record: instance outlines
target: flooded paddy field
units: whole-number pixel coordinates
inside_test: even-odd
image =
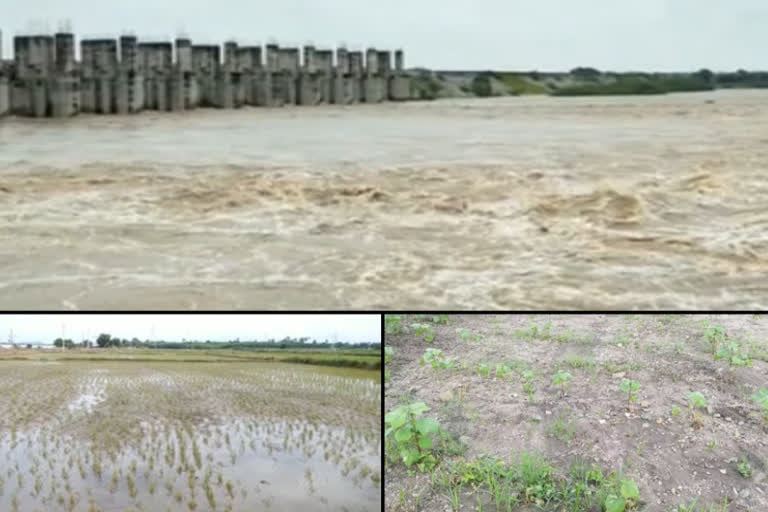
[[[0,360],[0,510],[7,511],[228,511],[379,511],[381,500],[380,372],[370,370],[257,362],[70,361],[53,359],[34,361]]]
[[[768,315],[589,315],[389,315],[386,338],[388,382],[385,389],[386,512],[480,511],[485,512],[760,512],[768,510]],[[399,430],[396,411],[407,407],[429,428],[433,449],[416,453],[407,468],[408,439],[394,437]]]
[[[203,110],[181,114],[146,112],[136,116],[82,116],[69,120],[6,119],[0,125],[0,238],[14,241],[0,246],[0,306],[9,309],[557,309],[762,309],[768,306],[768,233],[766,167],[768,160],[768,92],[746,90],[640,97],[454,99],[434,102],[285,109]]]

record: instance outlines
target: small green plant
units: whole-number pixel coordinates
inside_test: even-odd
[[[767,423],[768,421],[768,390],[765,388],[761,388],[758,392],[751,396],[751,399],[759,405],[764,409],[764,418]]]
[[[621,480],[620,491],[621,497],[610,493],[605,499],[605,503],[604,504],[606,512],[622,512],[632,510],[636,507],[639,496],[639,490],[634,480],[630,479]]]
[[[691,416],[693,425],[699,428],[703,423],[700,416],[697,412],[697,408],[704,408],[708,406],[707,401],[703,394],[699,392],[690,392],[687,396],[689,403],[689,408],[691,412]]]
[[[723,327],[719,326],[713,327],[705,327],[705,336],[707,340],[710,345],[713,357],[717,358],[716,357],[717,350],[719,345],[726,339],[726,335]]]
[[[425,342],[430,343],[434,341],[435,333],[434,327],[428,324],[413,323],[409,326],[414,330],[414,334],[422,336]]]
[[[624,378],[621,382],[619,386],[619,390],[627,394],[628,398],[627,409],[631,411],[631,404],[637,400],[637,394],[633,394],[640,389],[640,384],[636,381],[630,379]]]
[[[720,346],[715,356],[715,360],[726,360],[729,364],[731,368],[736,367],[752,366],[753,363],[747,350],[745,349],[735,341],[730,341]]]
[[[717,440],[711,440],[707,445],[707,446],[710,451],[714,450],[715,447],[716,449],[717,444]]]
[[[479,363],[477,367],[477,371],[479,375],[487,377],[491,374],[490,373],[491,369],[489,365],[485,363]]]
[[[433,323],[438,324],[448,324],[448,315],[446,314],[442,314],[434,316],[432,318]]]
[[[464,328],[460,329],[456,329],[463,341],[471,341],[480,342],[485,338],[482,334],[477,334],[473,335],[469,329]]]
[[[502,363],[503,364],[497,364],[496,366],[495,373],[497,378],[501,378],[502,379],[504,378],[511,373],[512,369],[511,367],[507,365]]]
[[[451,369],[455,366],[453,360],[446,359],[441,350],[437,349],[433,349],[429,348],[425,353],[420,360],[420,365],[424,365],[428,362],[434,370],[443,369]]]
[[[400,334],[404,332],[402,324],[402,315],[388,314],[390,315],[385,315],[385,334]]]
[[[394,348],[390,347],[385,347],[385,370],[384,374],[385,382],[389,382],[390,380],[390,373],[388,369],[386,369],[386,363],[390,362],[395,353]]]
[[[743,455],[741,461],[737,465],[737,469],[740,474],[745,478],[751,478],[753,472],[751,465]]]
[[[572,376],[567,372],[560,370],[559,369],[553,377],[552,383],[556,386],[560,386],[562,395],[563,397],[569,388],[570,382],[572,380]]]
[[[679,407],[678,406],[674,406],[671,410],[671,416],[674,416],[672,417],[679,415],[680,411],[681,411]]]
[[[436,420],[428,418],[422,418],[423,413],[431,409],[422,402],[418,402],[401,406],[385,415],[385,421],[388,427],[385,433],[385,439],[391,439],[396,452],[404,464],[409,468],[416,465],[420,471],[427,471],[432,469],[437,461],[431,449],[433,445],[432,436],[440,433],[439,424]]]
[[[523,389],[528,395],[529,401],[532,403],[534,400],[534,395],[535,391],[533,381],[534,376],[533,372],[529,371],[524,371],[522,376],[523,380]]]

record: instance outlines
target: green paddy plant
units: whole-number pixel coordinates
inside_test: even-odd
[[[434,327],[428,324],[414,323],[410,325],[414,332],[418,336],[423,336],[424,342],[430,343],[434,341],[435,333]]]
[[[425,353],[420,360],[420,365],[423,366],[428,363],[434,370],[445,369],[451,369],[455,366],[453,360],[446,359],[444,355],[440,349],[427,349]]]
[[[766,388],[762,388],[750,397],[751,399],[763,408],[763,417],[767,424],[768,422],[768,391]]]
[[[699,427],[703,425],[703,422],[700,415],[698,414],[697,409],[701,409],[706,408],[708,404],[706,399],[701,392],[690,392],[687,396],[689,403],[689,409],[691,413],[692,424],[696,427]]]
[[[432,451],[433,441],[432,436],[440,433],[439,424],[436,420],[422,417],[425,412],[431,409],[422,402],[418,402],[400,406],[385,415],[385,422],[388,426],[385,432],[385,439],[389,440],[394,451],[408,468],[416,465],[420,471],[431,470],[438,461]]]
[[[627,404],[627,410],[631,412],[631,404],[637,401],[637,394],[635,394],[640,388],[640,384],[636,381],[627,378],[623,378],[619,386],[620,391],[627,394],[628,401]]]
[[[562,370],[558,370],[554,375],[552,381],[553,385],[561,388],[561,395],[564,397],[569,388],[570,382],[572,378],[571,374]]]
[[[490,375],[491,370],[490,366],[486,363],[479,363],[477,366],[477,370],[478,374],[482,376],[487,377]]]

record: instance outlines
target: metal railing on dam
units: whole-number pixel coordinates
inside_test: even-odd
[[[395,51],[392,67],[392,52],[369,48],[364,52],[340,48],[333,50],[304,46],[301,60],[299,48],[268,44],[264,46],[241,46],[229,40],[222,47],[218,45],[193,45],[190,39],[178,38],[173,42],[140,42],[136,36],[101,39],[85,39],[80,42],[80,61],[75,60],[75,34],[62,32],[51,35],[14,36],[13,61],[0,61],[0,117],[6,114],[35,117],[68,117],[81,113],[119,114],[139,112],[143,110],[180,111],[198,107],[237,108],[245,105],[262,106],[375,103],[407,100],[413,97],[413,82],[403,67],[404,59],[402,50]]]

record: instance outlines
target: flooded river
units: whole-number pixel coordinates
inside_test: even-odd
[[[267,109],[78,118],[63,121],[7,120],[0,122],[0,240],[0,308],[487,308],[768,308],[768,192],[768,91],[720,91],[652,97],[474,99],[367,106]]]

